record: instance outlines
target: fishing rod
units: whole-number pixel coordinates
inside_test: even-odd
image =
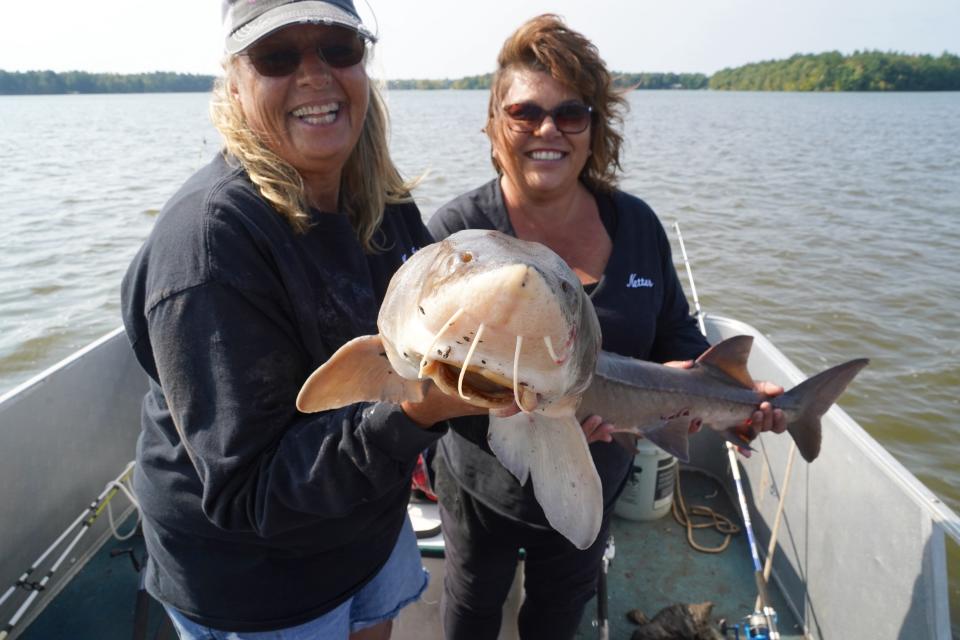
[[[755,606],[755,611],[745,617],[744,628],[747,639],[764,640],[780,640],[780,635],[776,625],[777,621],[777,614],[769,602],[763,568],[760,562],[758,550],[736,456],[736,447],[727,441],[726,445],[729,462],[737,491],[739,504],[748,538],[754,569],[754,575],[758,591],[759,608]],[[739,625],[735,625],[733,629],[738,630]]]
[[[776,625],[778,616],[768,600],[766,586],[772,563],[772,548],[774,547],[789,476],[793,458],[793,447],[786,471],[787,477],[781,495],[776,522],[770,544],[766,566],[761,567],[759,555],[736,457],[736,447],[728,441],[726,445],[729,463],[736,486],[740,508],[748,536],[758,593],[753,612],[744,618],[743,628],[747,640],[780,640],[780,635]],[[673,225],[677,235],[695,307],[695,314],[702,334],[706,335],[705,322],[678,220]],[[732,629],[739,639],[740,625],[733,625]],[[724,634],[728,630],[724,624]]]
[[[131,461],[119,476],[107,484],[104,490],[63,532],[34,562],[4,594],[0,599],[0,607],[19,589],[28,591],[29,595],[0,632],[0,640],[6,640],[10,633],[21,620],[34,602],[46,588],[53,576],[105,509],[107,510],[113,535],[122,540],[130,537],[139,525],[139,512],[137,522],[133,529],[122,537],[118,533],[114,524],[110,502],[117,493],[123,492],[134,506],[138,506],[134,496],[124,483],[128,481],[135,464]],[[29,578],[79,525],[79,530],[67,546],[39,581],[30,581]]]
[[[673,225],[677,235],[685,267],[687,273],[695,308],[695,315],[697,319],[701,333],[706,336],[706,331],[703,313],[700,304],[690,265],[680,229],[678,221],[674,221]]]
[[[609,631],[609,619],[607,578],[610,565],[615,555],[615,544],[613,535],[610,535],[607,540],[601,564],[601,570],[599,578],[597,591],[598,617],[597,623],[600,640],[609,640],[610,636]]]

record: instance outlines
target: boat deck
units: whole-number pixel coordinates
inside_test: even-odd
[[[637,608],[650,617],[670,604],[714,602],[712,617],[736,623],[753,610],[756,591],[746,533],[736,534],[722,553],[701,553],[688,544],[685,529],[669,514],[656,521],[640,522],[614,517],[615,554],[608,575],[609,611],[609,638],[628,640],[636,627],[627,617],[626,613]],[[130,640],[133,634],[139,577],[129,556],[131,552],[140,561],[144,555],[142,538],[137,536],[125,542],[110,539],[61,593],[19,637],[25,640]],[[426,552],[424,560],[432,574],[431,585],[420,602],[407,609],[395,625],[394,640],[439,638],[439,595],[442,582],[442,559]],[[688,505],[705,505],[739,523],[740,519],[719,483],[704,475],[685,471],[681,475],[683,497]],[[804,638],[775,588],[771,587],[771,597],[779,618],[779,627],[783,639]],[[598,638],[596,601],[589,603],[576,638]],[[508,607],[501,639],[517,638],[512,618],[519,602],[519,579]],[[145,638],[154,638],[163,616],[162,609],[151,599]],[[711,530],[695,530],[695,538],[701,545],[713,547],[722,542],[723,536]]]
[[[660,520],[641,522],[614,517],[612,526],[616,552],[610,566],[608,577],[610,639],[629,640],[636,626],[626,618],[628,612],[637,608],[650,618],[663,608],[676,603],[695,604],[709,601],[715,604],[711,616],[714,620],[726,619],[731,626],[742,622],[743,617],[753,611],[757,592],[749,546],[745,530],[733,536],[728,547],[720,553],[706,553],[695,550],[687,541],[687,530],[669,513]],[[681,477],[683,498],[689,508],[693,505],[706,505],[739,525],[743,523],[719,483],[699,473],[683,471]],[[768,591],[778,618],[778,628],[784,640],[803,638],[803,633],[775,586],[771,585]],[[578,633],[577,638],[596,638],[596,603],[590,603]],[[717,547],[725,537],[712,529],[694,530],[694,540],[703,547]]]

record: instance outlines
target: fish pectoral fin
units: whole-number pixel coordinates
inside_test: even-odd
[[[490,416],[489,445],[504,466],[522,483],[531,478],[535,495],[550,525],[580,549],[586,549],[595,541],[600,529],[603,511],[602,487],[581,426],[574,416],[551,417],[536,413],[521,413],[505,418]]]
[[[750,389],[754,389],[754,381],[747,368],[747,362],[752,347],[753,337],[748,335],[739,335],[727,339],[712,346],[697,359],[695,362],[717,378],[731,385]]]
[[[748,450],[752,452],[757,450],[750,445],[752,441],[738,431],[736,427],[731,427],[718,432],[724,439],[739,448]]]
[[[407,380],[395,372],[386,356],[380,335],[358,337],[346,343],[310,375],[300,390],[296,402],[298,410],[308,413],[338,408],[359,402],[386,401],[398,403],[405,400],[419,401],[423,399],[425,381]]]
[[[650,425],[637,429],[646,439],[683,462],[689,462],[689,431],[691,419],[690,415],[681,415],[664,419]]]
[[[616,431],[611,434],[611,436],[614,442],[615,442],[630,454],[635,455],[639,453],[639,450],[636,445],[637,441],[641,436],[632,432]]]

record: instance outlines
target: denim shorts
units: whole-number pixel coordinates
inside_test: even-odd
[[[313,640],[318,638],[346,639],[351,633],[397,617],[402,608],[419,599],[428,584],[429,574],[422,564],[414,533],[408,517],[402,528],[395,547],[386,563],[377,575],[358,592],[336,608],[304,624],[279,630],[262,632],[243,632],[221,631],[195,623],[170,606],[164,606],[181,640]]]

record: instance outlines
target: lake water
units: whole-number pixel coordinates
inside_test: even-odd
[[[897,458],[955,510],[960,510],[960,363],[960,278],[960,94],[802,94],[691,92],[635,92],[630,95],[622,187],[650,202],[667,227],[679,220],[704,310],[744,319],[764,332],[807,374],[847,359],[866,356],[873,361],[842,398],[841,405]],[[120,324],[118,309],[120,278],[167,197],[217,150],[220,141],[207,118],[207,96],[199,94],[0,97],[0,394]],[[395,160],[407,177],[429,172],[415,195],[426,218],[448,199],[493,177],[483,126],[486,92],[409,92],[388,94],[393,121],[392,147]]]

